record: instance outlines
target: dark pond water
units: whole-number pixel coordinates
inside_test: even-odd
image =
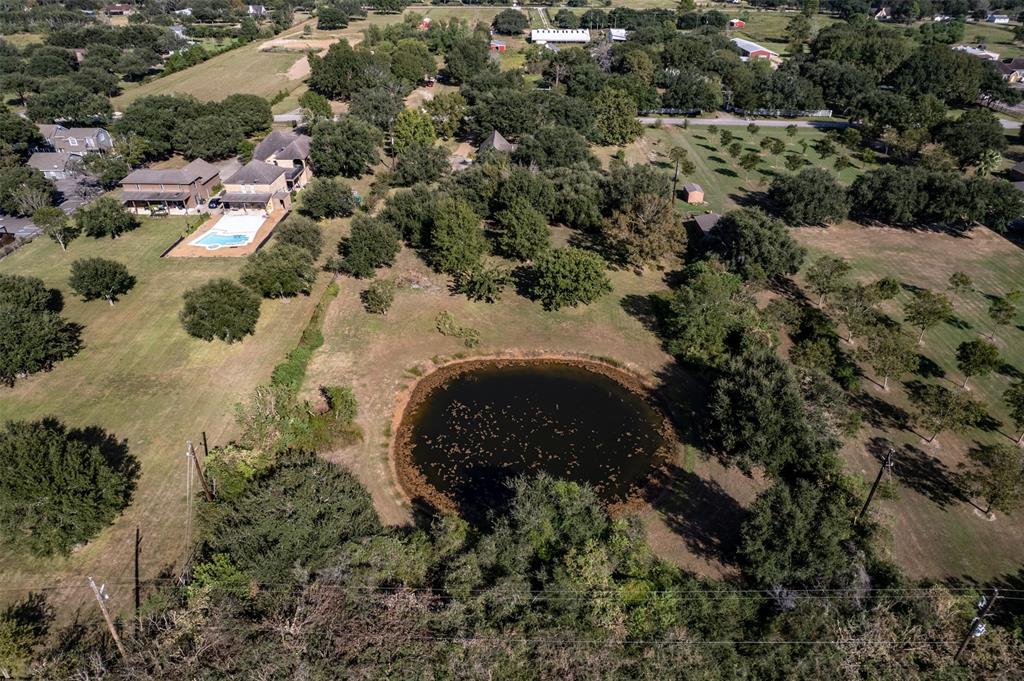
[[[465,371],[431,392],[411,413],[411,460],[428,482],[470,516],[508,501],[507,480],[522,474],[545,472],[553,476],[590,484],[607,503],[624,502],[662,460],[667,444],[662,414],[645,399],[614,379],[581,366],[554,362],[527,362],[508,365],[485,365]]]

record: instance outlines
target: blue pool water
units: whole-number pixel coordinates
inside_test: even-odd
[[[212,232],[203,236],[199,239],[193,242],[194,245],[209,247],[214,246],[237,246],[246,244],[250,239],[249,235],[239,234],[225,234]]]

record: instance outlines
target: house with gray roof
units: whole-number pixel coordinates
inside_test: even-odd
[[[220,197],[224,211],[246,213],[255,212],[268,215],[277,210],[287,211],[291,204],[287,181],[287,168],[277,165],[254,159],[224,181],[225,192]]]
[[[83,155],[90,153],[107,153],[113,149],[113,141],[109,132],[102,128],[94,127],[76,127],[68,128],[59,124],[38,124],[37,127],[49,146],[55,151]]]
[[[517,145],[510,142],[496,130],[493,130],[481,143],[478,149],[478,154],[482,154],[487,151],[492,149],[504,153],[510,153],[516,150]]]
[[[73,174],[75,162],[81,159],[81,155],[61,152],[36,152],[27,160],[27,165],[40,171],[47,178],[53,180],[64,179]]]
[[[141,169],[132,172],[121,181],[122,192],[121,199],[126,208],[138,214],[153,213],[185,214],[198,213],[220,182],[219,169],[203,160],[197,159],[180,169]]]
[[[313,176],[309,161],[310,144],[311,140],[309,136],[289,131],[273,131],[257,145],[253,152],[252,159],[285,168],[286,174],[286,184],[289,191],[303,188]]]

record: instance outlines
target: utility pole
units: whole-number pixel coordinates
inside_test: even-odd
[[[93,578],[90,576],[87,578],[96,598],[109,631],[123,659],[127,660],[127,654],[116,629],[114,623],[106,606],[106,600],[110,597],[105,592],[105,585],[98,588]]]
[[[134,556],[134,599],[136,626],[136,636],[139,635],[141,628],[141,599],[140,576],[140,558],[141,536],[140,527],[137,526],[135,535]]]
[[[191,440],[187,441],[187,454],[191,459],[197,473],[205,494],[206,500],[212,502],[214,497],[210,488],[206,480],[205,476],[197,458]]]
[[[204,450],[204,457],[208,457],[209,451],[206,432],[202,430],[202,438]]]
[[[894,450],[890,447],[883,461],[866,500],[861,510],[855,519],[854,524],[858,524],[867,511],[880,483],[883,474],[887,469],[891,469],[894,466],[893,459]]]
[[[979,614],[972,619],[970,628],[954,657],[954,662],[958,661],[961,655],[965,650],[972,638],[977,638],[984,634],[986,630],[984,620],[989,614],[999,596],[997,588],[993,588],[991,597],[987,598],[983,595],[978,605],[980,609]]]

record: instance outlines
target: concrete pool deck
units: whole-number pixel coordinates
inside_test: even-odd
[[[270,213],[256,231],[252,240],[248,243],[241,246],[222,246],[213,250],[193,243],[214,230],[223,217],[227,217],[231,214],[215,215],[194,232],[184,237],[167,252],[163,257],[245,257],[257,251],[269,237],[272,231],[290,211],[279,210]]]

